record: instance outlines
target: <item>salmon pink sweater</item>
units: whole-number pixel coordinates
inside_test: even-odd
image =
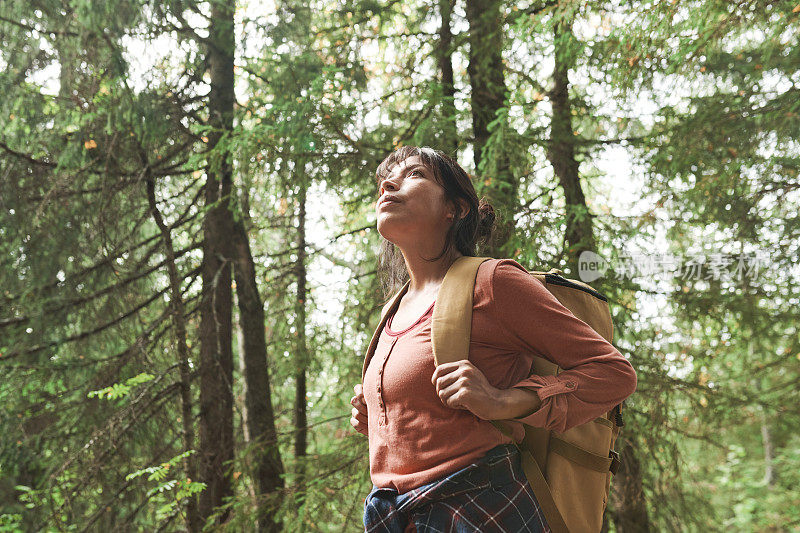
[[[535,391],[542,403],[534,412],[517,419],[531,425],[561,432],[603,415],[634,392],[637,380],[634,368],[615,347],[558,301],[543,284],[516,261],[508,259],[490,259],[479,265],[474,291],[469,361],[484,373],[491,385],[501,389],[519,387]],[[363,392],[368,412],[368,436],[371,480],[376,486],[394,488],[401,494],[463,468],[495,446],[512,442],[490,422],[479,418],[467,410],[446,407],[439,398],[431,381],[435,369],[431,341],[432,305],[415,323],[401,331],[393,331],[389,320],[380,335],[374,354],[367,367],[363,382]],[[546,358],[565,370],[557,376],[530,375],[533,355]],[[520,442],[525,431],[519,422],[511,421],[514,439]]]

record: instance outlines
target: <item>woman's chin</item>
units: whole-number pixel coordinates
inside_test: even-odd
[[[403,240],[401,236],[405,233],[397,225],[391,224],[378,224],[378,231],[381,236],[386,240],[395,244]]]
[[[406,225],[396,217],[386,213],[382,214],[379,214],[377,220],[377,230],[386,240],[393,240],[392,237],[402,234]]]

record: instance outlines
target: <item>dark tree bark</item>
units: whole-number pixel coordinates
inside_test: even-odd
[[[280,525],[274,517],[277,501],[271,501],[269,506],[264,500],[275,494],[284,484],[281,475],[284,471],[278,448],[274,411],[271,399],[271,388],[269,370],[267,364],[267,351],[264,327],[265,319],[262,301],[258,290],[254,263],[247,233],[244,224],[244,217],[240,217],[234,223],[233,239],[235,252],[234,272],[242,338],[241,346],[245,380],[246,434],[258,452],[253,459],[253,473],[258,498],[261,503],[259,511],[259,531],[280,531]]]
[[[588,250],[595,251],[596,247],[593,235],[593,222],[588,210],[579,175],[579,164],[575,157],[574,135],[572,130],[571,117],[572,110],[569,95],[569,83],[568,74],[570,66],[568,55],[560,44],[571,37],[570,21],[555,25],[554,37],[555,51],[553,78],[553,88],[549,95],[553,110],[551,125],[551,134],[547,154],[549,160],[565,196],[566,210],[566,230],[565,239],[567,246],[566,252],[567,266],[573,275],[577,273],[578,259],[581,252]]]
[[[215,507],[222,505],[225,497],[233,495],[229,463],[233,458],[233,415],[232,292],[231,287],[233,219],[230,207],[232,183],[228,154],[215,149],[209,158],[205,188],[205,199],[207,210],[203,224],[204,242],[203,247],[201,316],[200,333],[200,480],[208,485],[200,494],[200,516],[204,520],[211,515]],[[234,94],[234,44],[233,7],[230,2],[212,4],[208,41],[207,60],[211,81],[209,100],[209,121],[214,129],[208,133],[209,147],[214,150],[224,132],[232,129]],[[223,512],[219,521],[225,521],[229,513]]]
[[[443,137],[440,148],[455,158],[457,153],[458,145],[458,137],[456,119],[454,75],[452,63],[452,42],[451,21],[453,6],[453,0],[439,0],[439,6],[441,21],[437,51],[437,57],[443,91],[442,112],[445,119],[443,127]]]
[[[258,529],[262,531],[277,531],[281,528],[275,517],[277,500],[266,501],[283,487],[283,467],[279,454],[267,359],[263,305],[256,282],[255,267],[243,218],[233,219],[232,174],[228,153],[218,149],[209,162],[206,196],[207,205],[215,205],[208,212],[204,229],[207,241],[203,269],[204,297],[201,325],[201,444],[203,464],[203,479],[209,486],[201,495],[201,514],[204,519],[232,493],[230,476],[225,463],[233,458],[232,315],[231,270],[235,279],[243,341],[243,349],[247,435],[259,452],[253,462],[253,474],[259,500]],[[211,75],[211,91],[209,97],[209,116],[214,129],[209,135],[209,145],[215,148],[223,133],[232,129],[234,97],[234,57],[233,4],[227,3],[213,5],[209,35],[208,62]],[[209,299],[206,304],[206,283]]]
[[[774,471],[774,460],[773,441],[770,428],[768,424],[765,421],[761,426],[762,439],[764,452],[764,457],[765,471],[763,481],[769,490],[773,490],[775,488],[776,482]]]
[[[306,257],[306,235],[305,231],[306,219],[306,206],[307,186],[305,173],[302,167],[305,163],[301,161],[298,166],[300,192],[298,198],[298,223],[297,246],[298,254],[295,270],[297,281],[297,295],[296,308],[297,318],[295,326],[297,333],[296,368],[296,393],[294,410],[295,438],[295,456],[298,460],[299,465],[303,464],[302,459],[307,455],[307,399],[306,369],[308,364],[308,355],[305,332],[306,322],[307,280]],[[305,476],[301,465],[298,472],[300,480]]]
[[[506,88],[502,56],[503,36],[501,9],[502,3],[498,0],[466,0],[466,13],[469,24],[469,41],[470,47],[468,68],[471,90],[471,104],[474,141],[473,145],[476,174],[481,175],[481,162],[487,157],[483,152],[489,136],[489,123],[495,120],[497,111],[504,107]],[[485,184],[484,192],[492,203],[498,215],[495,241],[487,252],[494,256],[508,255],[507,244],[514,232],[514,215],[519,207],[518,196],[519,181],[511,173],[507,153],[502,149],[494,152],[492,164],[487,167],[494,169],[487,175],[481,176]]]
[[[613,496],[615,503],[613,515],[614,524],[617,532],[622,533],[642,533],[653,531],[648,515],[642,488],[642,480],[641,467],[635,448],[627,443],[620,453],[621,463],[617,473],[613,478]]]
[[[503,107],[506,88],[502,59],[502,22],[500,10],[501,2],[497,0],[467,0],[466,5],[466,13],[469,24],[469,40],[470,48],[468,68],[468,74],[470,78],[474,144],[474,160],[476,170],[480,167],[483,148],[489,136],[488,125],[495,117],[496,111]]]

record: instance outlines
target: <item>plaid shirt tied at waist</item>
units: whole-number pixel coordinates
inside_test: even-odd
[[[543,514],[521,467],[519,451],[512,443],[494,447],[483,457],[464,468],[441,479],[400,494],[394,489],[373,487],[365,499],[364,524],[366,533],[461,532],[550,532]]]

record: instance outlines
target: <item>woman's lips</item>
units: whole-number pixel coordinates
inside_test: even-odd
[[[379,203],[379,207],[382,207],[393,204],[398,204],[401,202],[400,201],[392,197],[388,197],[381,199]]]

